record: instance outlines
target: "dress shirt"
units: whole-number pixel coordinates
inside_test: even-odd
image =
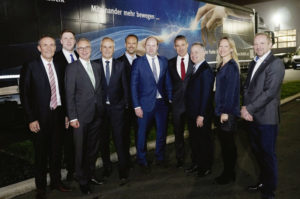
[[[56,90],[57,102],[57,106],[61,106],[62,105],[61,103],[61,99],[59,91],[59,87],[58,82],[56,71],[53,63],[53,59],[52,58],[51,62],[49,62],[46,60],[41,56],[41,59],[42,61],[47,74],[49,82],[50,83],[49,73],[48,64],[50,63],[51,65],[55,79]],[[49,106],[50,108],[50,104],[49,102]]]
[[[261,64],[270,53],[272,51],[269,51],[261,57],[259,57],[259,58],[256,62],[255,66],[252,72],[250,81],[251,81],[255,73],[258,69]]]
[[[160,72],[160,66],[159,61],[157,56],[152,57],[147,54],[146,55],[147,59],[153,73],[152,59],[154,58],[154,62],[156,66],[156,68],[158,80],[159,82]],[[159,91],[156,92],[158,93],[156,97],[158,99],[162,98],[161,93],[160,95]]]
[[[193,69],[193,73],[197,73],[196,72],[201,64],[206,60],[203,60],[197,64],[195,64]]]
[[[131,56],[131,55],[126,52],[128,51],[125,51],[125,55],[127,58],[131,66],[133,62],[137,57],[136,54],[133,56]]]
[[[77,58],[74,51],[70,52],[66,50],[63,48],[62,47],[62,51],[68,63],[71,63],[71,58],[70,54],[74,55],[73,56],[74,61],[78,60],[77,59]]]
[[[186,74],[188,66],[189,59],[189,55],[188,53],[183,57],[182,57],[178,55],[177,58],[177,64],[176,62],[177,71],[180,77],[182,78],[181,75],[181,59],[184,58],[183,63],[184,61],[185,70],[185,74]]]
[[[112,58],[108,59],[102,58],[102,62],[104,71],[104,74],[106,74],[106,61],[109,61],[109,66],[110,74],[109,72],[111,78],[112,73],[112,60],[113,62]]]

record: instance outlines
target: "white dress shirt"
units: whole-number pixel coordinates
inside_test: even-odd
[[[77,60],[77,58],[74,51],[70,52],[66,50],[63,48],[62,47],[62,51],[64,55],[67,60],[68,64],[69,63],[73,62],[71,61],[71,57],[70,55],[71,53],[75,62]]]
[[[56,71],[53,63],[53,59],[49,62],[42,57],[42,56],[41,54],[41,59],[42,61],[48,77],[49,82],[50,84],[49,71],[48,65],[49,63],[51,64],[51,66],[55,80],[56,89],[57,105],[57,106],[61,106],[62,105],[61,103],[61,99],[59,91],[59,87],[58,82]],[[49,106],[50,108],[50,103]]]
[[[125,51],[125,55],[127,58],[131,66],[133,62],[137,57],[136,54],[133,56],[132,56],[128,53],[126,52],[128,51]]]
[[[250,81],[251,81],[254,75],[262,63],[265,59],[270,53],[272,51],[269,51],[261,57],[259,57],[259,58],[256,62],[255,66],[252,72]]]
[[[181,75],[181,59],[184,58],[183,63],[184,61],[185,70],[185,74],[186,74],[188,66],[189,59],[189,55],[188,53],[183,57],[182,57],[178,55],[177,58],[177,64],[176,62],[177,71],[180,77],[182,78]]]
[[[104,71],[104,75],[106,75],[106,61],[109,61],[109,68],[110,72],[109,70],[110,74],[109,72],[110,76],[111,77],[112,72],[111,74],[112,70],[112,60],[113,62],[112,58],[108,59],[109,60],[102,58],[103,67]]]

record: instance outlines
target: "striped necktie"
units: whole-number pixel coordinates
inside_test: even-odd
[[[56,110],[57,104],[56,87],[55,78],[53,70],[51,66],[51,63],[48,63],[49,80],[51,91],[50,108],[54,110],[55,108]]]

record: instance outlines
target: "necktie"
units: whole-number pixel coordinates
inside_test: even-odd
[[[153,69],[153,73],[156,83],[158,80],[158,78],[156,66],[155,61],[154,63],[155,58],[152,58],[152,69],[153,67],[152,71]]]
[[[95,88],[95,78],[92,67],[90,63],[91,62],[86,62],[87,68],[87,72],[91,81],[94,88]]]
[[[196,73],[196,65],[194,65],[193,68],[193,74]]]
[[[70,54],[71,59],[71,63],[73,63],[75,61],[73,56],[74,55]]]
[[[49,80],[51,91],[50,107],[50,108],[54,110],[55,108],[56,110],[57,104],[56,90],[56,86],[54,73],[50,63],[48,63]]]
[[[105,61],[106,65],[106,70],[105,74],[106,80],[107,85],[109,85],[110,78],[110,74],[109,65],[110,61]]]
[[[256,62],[260,59],[259,58],[257,55],[255,58],[255,62]]]
[[[185,71],[184,58],[181,58],[181,77],[183,81],[185,79],[185,75],[186,75]]]

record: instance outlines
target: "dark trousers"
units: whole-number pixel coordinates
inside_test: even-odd
[[[33,141],[34,139],[35,159],[35,182],[37,189],[45,190],[47,185],[47,181],[46,180],[48,164],[49,164],[50,173],[51,185],[55,185],[60,182],[61,178],[61,159],[62,141],[62,137],[64,129],[64,115],[61,107],[57,107],[57,109],[53,110],[49,110],[48,114],[47,121],[43,122],[39,121],[40,127],[40,131],[34,135]]]
[[[192,160],[194,164],[197,164],[200,170],[206,170],[211,169],[213,158],[213,144],[211,134],[212,134],[211,129],[211,122],[205,122],[203,127],[197,127],[196,124],[196,119],[190,119],[189,117],[188,121],[189,139],[192,155]]]
[[[112,134],[115,147],[118,156],[119,166],[119,178],[128,178],[128,158],[129,148],[125,150],[125,145],[127,148],[128,137],[124,136],[125,133],[124,128],[124,111],[125,111],[123,106],[115,107],[117,106],[106,105],[105,117],[103,125],[103,130],[100,137],[100,148],[101,156],[103,161],[104,167],[111,167],[110,154],[109,143],[110,145],[110,129],[112,130]]]
[[[166,104],[163,99],[157,99],[156,102],[154,109],[150,112],[144,111],[143,109],[143,118],[138,118],[138,131],[137,140],[138,144],[136,145],[137,149],[137,162],[142,165],[148,165],[148,163],[146,157],[147,131],[152,123],[153,120],[155,120],[156,126],[156,147],[155,152],[156,160],[160,161],[164,160],[166,140],[167,127],[168,111],[168,107]]]
[[[260,174],[259,178],[260,182],[264,184],[264,187],[261,194],[268,196],[274,196],[274,192],[277,186],[278,176],[277,159],[275,150],[276,140],[278,132],[278,125],[260,125],[253,123],[250,126],[250,141],[253,152],[256,158],[258,164],[260,168]]]
[[[237,151],[234,139],[234,136],[235,132],[231,131],[223,131],[219,128],[218,127],[217,131],[220,142],[221,147],[221,151],[223,162],[223,175],[230,177],[234,177],[235,175],[235,168],[237,157]]]
[[[75,161],[74,147],[73,136],[73,129],[70,125],[69,128],[64,131],[63,136],[63,162],[65,165],[68,172],[68,174],[73,174],[75,169],[74,167]]]
[[[77,178],[80,185],[86,185],[93,176],[94,176],[96,159],[97,158],[97,154],[99,147],[99,140],[100,128],[102,119],[99,114],[96,113],[92,121],[88,123],[79,120],[80,126],[79,128],[74,128],[73,130],[74,134],[73,139],[74,137],[75,155],[75,173]]]
[[[173,123],[175,139],[175,143],[176,157],[177,161],[184,161],[185,152],[184,145],[184,131],[186,119],[186,114],[184,113],[178,113],[174,111],[173,114]]]
[[[128,164],[130,164],[129,167],[131,164],[131,157],[129,152],[131,141],[131,130],[132,128],[134,133],[135,147],[137,144],[137,134],[138,130],[137,117],[133,108],[131,107],[125,110],[125,115],[124,122],[125,120],[124,126],[125,124],[124,131],[125,131],[124,136],[124,149]]]

